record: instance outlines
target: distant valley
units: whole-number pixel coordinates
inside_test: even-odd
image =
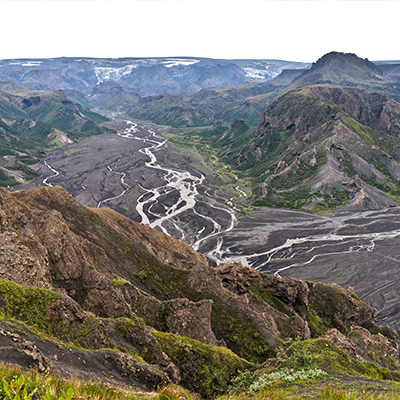
[[[379,285],[367,293],[363,289],[371,284],[369,277],[381,258],[382,237],[393,252],[387,262],[395,268],[397,257],[395,253],[397,215],[400,198],[400,116],[398,72],[397,63],[375,64],[351,54],[329,53],[312,65],[277,61],[230,61],[195,59],[113,60],[70,59],[25,61],[3,61],[0,70],[1,83],[3,151],[2,156],[3,185],[15,186],[18,181],[34,178],[30,183],[16,188],[61,184],[78,200],[91,207],[110,207],[136,221],[144,223],[185,242],[207,255],[211,263],[239,261],[269,273],[275,273],[349,285],[380,310],[379,318],[397,327],[396,292],[384,289],[391,274],[386,272]],[[373,210],[367,222],[354,223],[352,215],[364,220],[366,210]],[[363,263],[362,279],[358,271],[348,272],[355,263]],[[50,146],[67,145],[48,152]],[[43,161],[29,169],[39,158]],[[283,208],[301,211],[279,211]],[[321,256],[329,248],[328,256]]]

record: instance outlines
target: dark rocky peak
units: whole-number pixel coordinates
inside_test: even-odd
[[[305,132],[316,126],[320,126],[330,120],[341,117],[345,114],[358,122],[371,128],[396,137],[400,134],[400,104],[386,95],[378,93],[371,93],[366,90],[337,86],[314,85],[304,87],[287,93],[270,105],[264,114],[258,127],[258,131],[264,131],[267,126],[272,126],[279,130],[287,130],[289,126],[296,126],[296,131]]]
[[[377,71],[382,72],[378,67],[367,59],[363,59],[352,53],[331,52],[326,54],[319,59],[311,65],[311,70],[316,70],[320,68],[329,67],[340,64],[343,65],[353,66],[357,65]]]
[[[315,84],[332,84],[344,86],[360,87],[371,88],[395,83],[396,81],[367,59],[361,59],[354,54],[348,53],[331,52],[323,56],[315,63],[313,63],[311,69],[304,72],[292,82],[297,87]]]

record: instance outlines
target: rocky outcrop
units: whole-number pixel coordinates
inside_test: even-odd
[[[344,334],[334,328],[327,331],[323,337],[329,341],[334,346],[339,349],[344,351],[352,357],[362,361],[376,363],[379,367],[384,368],[395,369],[400,361],[400,351],[398,342],[385,336],[380,333],[372,334],[365,328],[358,326],[351,326],[348,332]]]
[[[225,352],[224,346],[250,362],[263,363],[266,358],[274,355],[276,346],[289,337],[306,339],[320,335],[330,328],[336,328],[345,333],[350,326],[355,325],[370,329],[375,327],[375,310],[338,286],[306,283],[298,280],[265,275],[241,264],[221,264],[216,269],[209,266],[204,256],[195,252],[191,247],[157,231],[132,221],[108,209],[91,209],[83,206],[59,187],[33,189],[12,194],[0,189],[0,241],[0,279],[5,279],[25,285],[51,289],[54,294],[49,297],[48,309],[44,308],[42,318],[36,325],[62,340],[89,349],[120,348],[124,354],[108,353],[107,359],[121,372],[120,379],[134,379],[149,388],[161,382],[181,382],[189,388],[192,374],[196,380],[202,379],[198,372],[199,364],[211,350]],[[7,298],[12,290],[20,291],[29,301],[31,294],[8,283],[0,286],[0,307],[7,309],[7,313],[16,313],[19,309],[10,309]],[[145,365],[128,357],[126,352],[138,354],[145,361]],[[189,365],[185,358],[187,351],[192,355]],[[229,359],[236,357],[233,353],[226,353]]]
[[[225,342],[222,340],[217,340],[211,326],[212,300],[203,300],[199,302],[193,302],[185,298],[181,299],[176,299],[164,303],[166,315],[165,322],[168,331],[172,333],[195,339],[207,344],[215,346],[221,345],[225,347]]]
[[[332,325],[344,334],[351,326],[355,325],[370,329],[375,326],[375,318],[378,311],[360,300],[353,293],[345,292],[343,288],[335,284],[329,285],[321,283],[309,283],[310,291],[308,299],[311,309],[329,320]]]

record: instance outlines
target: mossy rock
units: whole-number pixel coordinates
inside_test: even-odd
[[[264,339],[259,331],[253,318],[245,316],[233,307],[222,303],[219,299],[215,298],[213,303],[212,320],[212,328],[218,340],[224,340],[228,348],[235,352],[239,356],[253,363],[263,363],[266,359],[275,355],[269,343]]]
[[[316,355],[316,366],[325,371],[333,373],[343,373],[351,375],[362,376],[380,380],[397,380],[398,373],[394,372],[393,373],[387,368],[379,368],[374,362],[366,362],[360,361],[350,356],[345,352],[333,346],[326,339],[311,339],[303,342],[301,344],[304,349],[309,352]]]
[[[58,294],[50,290],[35,287],[23,286],[7,280],[0,280],[0,306],[7,317],[13,317],[37,328],[48,331],[50,328],[49,320],[50,310],[50,306],[57,302],[59,298]]]
[[[202,396],[206,398],[214,397],[215,395],[225,393],[233,377],[237,376],[239,370],[254,370],[255,366],[247,361],[239,357],[227,348],[210,346],[189,338],[164,332],[152,331],[162,349],[179,369],[182,376],[181,385],[190,390],[197,392]]]

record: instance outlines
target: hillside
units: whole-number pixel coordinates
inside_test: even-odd
[[[101,115],[85,109],[80,105],[70,100],[58,91],[49,92],[36,90],[6,81],[0,81],[0,132],[1,136],[0,147],[0,186],[12,186],[33,178],[37,174],[28,166],[36,163],[39,157],[43,155],[43,150],[54,146],[58,146],[91,136],[107,133],[113,131],[101,124],[109,120]]]
[[[295,362],[298,352],[306,352],[313,364],[337,377],[356,372],[361,376],[356,380],[361,383],[370,378],[392,380],[398,376],[399,350],[393,330],[375,326],[375,310],[338,286],[268,276],[236,264],[224,264],[215,269],[208,266],[205,257],[197,253],[189,246],[150,228],[129,220],[109,209],[92,209],[82,206],[60,187],[33,189],[12,194],[0,189],[1,242],[0,257],[0,330],[2,337],[0,359],[25,367],[33,364],[41,371],[52,371],[64,377],[96,378],[114,384],[127,384],[136,390],[148,390],[172,382],[208,398],[224,393],[235,383],[234,378],[246,370],[256,378],[254,371],[279,370]],[[297,337],[306,340],[291,347],[286,358],[273,359],[285,340]],[[326,356],[323,361],[315,356],[321,351],[323,345]],[[372,351],[375,364],[370,363]]]
[[[387,96],[356,89],[315,85],[288,92],[269,106],[257,128],[249,128],[243,120],[233,119],[229,129],[223,125],[196,133],[200,140],[216,148],[219,158],[233,167],[244,176],[249,177],[258,185],[256,205],[261,205],[319,211],[341,207],[345,209],[378,209],[399,204],[400,169],[398,148],[400,144],[399,130],[400,104]]]

